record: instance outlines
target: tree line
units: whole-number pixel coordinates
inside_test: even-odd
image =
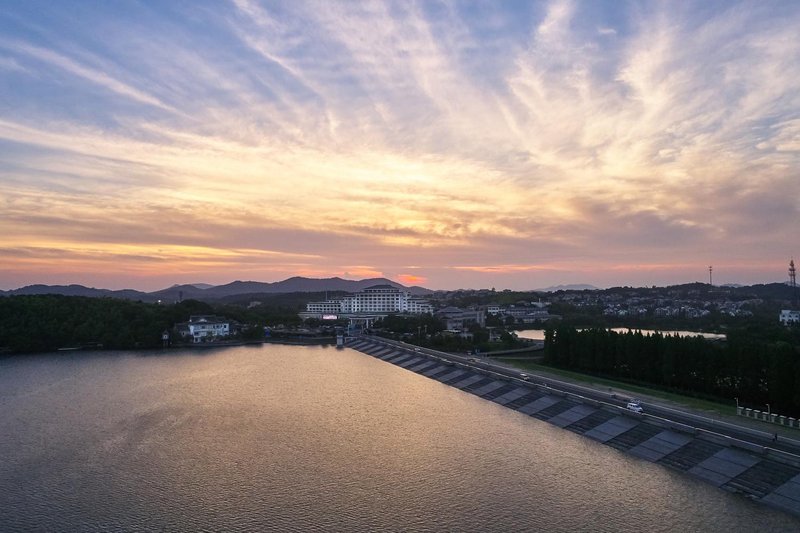
[[[499,342],[490,342],[489,330],[473,323],[467,327],[471,338],[464,338],[459,335],[445,334],[443,321],[431,314],[421,315],[390,315],[375,322],[373,332],[378,335],[405,341],[416,345],[448,352],[460,352],[471,351],[489,352],[495,350],[517,348],[525,345],[524,341],[519,341],[507,331],[501,329]],[[487,325],[491,324],[499,329],[501,323],[499,319],[490,315],[486,320]]]
[[[579,330],[563,326],[545,331],[545,363],[557,367],[609,378],[648,385],[698,396],[709,397],[731,402],[737,397],[741,405],[762,409],[769,403],[772,411],[791,416],[800,416],[800,336],[796,329],[774,328],[768,329],[741,328],[729,331],[726,341],[710,341],[698,336],[682,336],[657,333],[648,335],[632,330],[622,333],[600,328]]]
[[[257,332],[263,339],[263,329],[252,325],[279,324],[295,324],[300,322],[295,309],[267,308],[247,309],[237,306],[211,304],[194,300],[188,300],[173,304],[155,304],[121,299],[54,295],[17,295],[0,298],[0,352],[23,353],[52,351],[66,347],[101,346],[105,349],[124,349],[153,348],[161,346],[161,335],[166,330],[174,336],[173,328],[176,323],[188,321],[189,315],[214,314],[238,321],[245,326],[243,334]]]

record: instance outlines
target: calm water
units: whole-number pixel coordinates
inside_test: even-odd
[[[687,331],[640,329],[638,328],[633,331],[641,331],[645,336],[654,333],[659,332],[665,335],[696,336],[701,336],[707,339],[723,339],[727,336],[723,334],[706,333]],[[545,329],[528,329],[517,331],[518,337],[534,340],[544,340]],[[609,328],[613,331],[623,333],[629,332],[629,328]]]
[[[216,350],[168,353],[77,353],[0,359],[0,531],[126,530],[333,531],[419,530],[490,531],[798,531],[799,520],[505,408],[354,351],[329,348],[267,345]]]

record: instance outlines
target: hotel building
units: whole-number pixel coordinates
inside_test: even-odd
[[[426,300],[412,296],[410,292],[402,290],[393,286],[384,284],[370,287],[340,299],[336,299],[320,302],[308,302],[306,311],[299,314],[303,318],[320,318],[324,315],[356,315],[360,314],[379,315],[397,314],[401,313],[416,314],[432,313],[433,309],[430,303]]]

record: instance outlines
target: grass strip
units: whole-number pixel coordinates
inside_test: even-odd
[[[622,390],[630,393],[634,396],[639,395],[644,395],[665,400],[697,410],[707,411],[723,415],[736,415],[735,400],[731,398],[731,405],[653,388],[575,372],[538,364],[534,362],[516,359],[495,358],[499,361],[511,366],[537,373],[565,378],[571,381]]]

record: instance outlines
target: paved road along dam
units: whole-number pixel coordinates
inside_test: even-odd
[[[354,337],[347,340],[348,347],[544,421],[574,432],[640,458],[696,477],[718,487],[800,516],[800,456],[772,449],[754,439],[749,442],[685,424],[690,414],[670,420],[660,416],[638,415],[618,406],[555,388],[542,383],[530,383],[475,365],[468,365],[459,357],[372,337]]]

